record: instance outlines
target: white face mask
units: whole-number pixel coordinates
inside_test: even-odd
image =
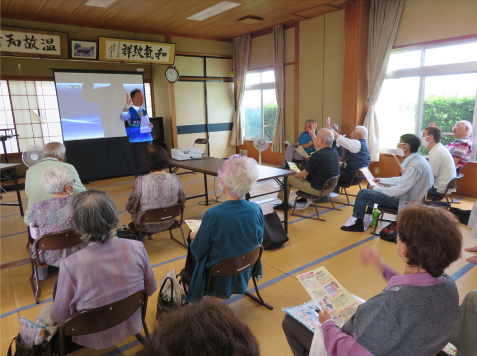
[[[420,138],[421,144],[421,145],[427,148],[430,143],[430,141],[429,143],[426,139],[430,136],[424,136],[426,137],[422,137]]]
[[[218,184],[219,189],[223,191],[224,186],[223,185],[220,181]]]
[[[396,148],[396,152],[399,156],[400,154],[400,157],[404,157],[405,156],[405,152],[403,148],[404,146],[405,148],[406,144],[401,148],[402,147],[398,147]]]

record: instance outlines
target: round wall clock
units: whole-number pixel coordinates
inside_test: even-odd
[[[165,72],[165,76],[167,80],[171,83],[175,83],[179,78],[179,72],[174,68],[176,67],[169,67]]]

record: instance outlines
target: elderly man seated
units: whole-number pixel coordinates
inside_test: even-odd
[[[329,178],[340,175],[339,162],[339,158],[337,150],[331,146],[333,142],[333,135],[329,129],[321,129],[314,140],[314,145],[318,152],[313,153],[306,165],[306,169],[288,178],[287,192],[280,191],[277,198],[283,202],[273,207],[274,210],[284,210],[284,205],[283,201],[289,197],[290,189],[292,187],[298,190],[314,195],[319,196],[324,184]],[[333,189],[329,189],[329,191],[325,191],[324,194],[332,193]]]
[[[453,158],[445,146],[440,143],[442,132],[440,128],[428,126],[424,131],[421,138],[421,145],[428,149],[429,162],[434,176],[434,185],[429,190],[427,194],[437,196],[443,196],[450,181],[456,177],[456,171]],[[455,191],[455,189],[447,192],[451,193]]]
[[[370,214],[375,204],[379,204],[393,208],[398,208],[398,212],[402,210],[409,204],[422,201],[433,184],[434,180],[431,168],[427,160],[418,153],[420,145],[420,138],[413,134],[405,134],[400,137],[400,142],[397,147],[396,152],[402,157],[406,157],[402,164],[404,172],[401,176],[390,178],[379,178],[375,179],[375,183],[384,183],[389,187],[370,185],[368,189],[361,189],[358,193],[354,206],[353,215],[357,219],[354,225],[346,226],[342,226],[340,230],[356,232],[364,232],[364,226],[363,221],[365,213]]]
[[[354,175],[358,169],[368,167],[371,159],[369,149],[366,140],[368,132],[364,126],[356,126],[353,132],[351,133],[350,138],[347,138],[343,135],[339,135],[331,126],[331,120],[328,116],[327,121],[327,126],[332,132],[337,145],[344,147],[346,150],[344,161],[341,165],[339,183],[347,184],[351,183]],[[357,184],[357,181],[353,182]]]
[[[306,162],[303,156],[302,156],[295,151],[296,148],[301,146],[309,156],[315,149],[312,137],[309,132],[313,125],[317,124],[312,120],[306,120],[304,124],[304,132],[302,132],[298,138],[296,143],[288,146],[285,152],[284,160],[282,168],[283,166],[284,170],[287,166],[287,161],[291,161],[293,160]]]
[[[472,142],[471,138],[472,130],[472,123],[465,120],[463,120],[456,123],[452,129],[456,140],[446,146],[449,151],[454,159],[456,171],[461,168],[470,160],[472,149]],[[430,126],[436,126],[433,122]]]
[[[41,183],[40,178],[41,174],[47,169],[54,166],[59,166],[67,168],[73,180],[73,193],[77,194],[87,189],[82,184],[76,169],[71,165],[64,162],[66,149],[64,145],[58,142],[51,142],[44,145],[43,150],[43,159],[38,163],[27,170],[25,181],[25,192],[28,198],[28,206],[25,212],[24,220],[25,224],[30,225],[29,216],[30,211],[34,204],[52,198],[52,194],[47,192]]]

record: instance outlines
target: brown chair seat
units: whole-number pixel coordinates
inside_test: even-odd
[[[451,203],[457,204],[459,203],[454,202],[451,196],[451,200],[450,202],[448,197],[452,195],[450,194],[452,193],[448,193],[449,190],[458,188],[460,181],[463,177],[464,176],[463,174],[459,174],[456,178],[453,179],[449,182],[443,195],[434,195],[428,194],[426,198],[429,201],[434,203],[442,201],[445,197],[447,207],[451,208]]]
[[[348,183],[339,183],[338,182],[337,187],[343,188],[341,189],[344,190],[347,200],[347,205],[350,205],[349,196],[353,196],[356,197],[356,195],[348,194],[346,189],[351,187],[352,186],[358,185],[361,190],[361,186],[360,184],[365,178],[364,174],[363,173],[360,169],[358,169],[353,176],[352,180]]]
[[[330,178],[324,183],[323,187],[319,196],[314,195],[301,191],[297,191],[295,201],[291,215],[311,219],[322,221],[326,221],[322,219],[321,220],[319,214],[318,207],[327,209],[331,208],[327,207],[316,205],[316,201],[319,201],[321,198],[326,197],[332,205],[332,210],[336,210],[340,211],[341,209],[336,208],[333,201],[329,195],[336,186],[339,176],[340,175]],[[295,214],[295,211],[298,198],[305,198],[311,200],[316,212],[317,218],[315,218],[304,215]],[[324,195],[324,191],[331,190],[328,194]]]

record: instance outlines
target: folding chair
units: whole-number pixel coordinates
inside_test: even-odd
[[[79,234],[72,230],[66,230],[58,233],[52,233],[44,235],[34,242],[33,248],[35,253],[35,258],[31,258],[32,273],[29,280],[34,294],[35,302],[39,305],[39,290],[38,267],[45,265],[39,261],[39,251],[50,250],[59,250],[74,247],[84,243],[84,241]]]
[[[327,221],[323,219],[320,219],[319,214],[318,207],[327,209],[331,209],[328,207],[316,205],[316,201],[319,201],[323,196],[326,196],[329,201],[332,205],[332,210],[336,210],[341,211],[341,209],[336,208],[333,201],[329,195],[337,185],[337,180],[338,182],[339,175],[334,177],[330,178],[324,183],[323,187],[319,196],[314,195],[301,191],[297,191],[295,201],[291,215],[309,219],[312,219],[322,221]],[[317,218],[315,218],[303,215],[295,214],[295,210],[298,198],[305,198],[311,200],[317,214]],[[324,195],[324,191],[330,191],[325,195]]]
[[[357,195],[348,194],[346,189],[352,187],[350,186],[358,185],[361,191],[361,189],[362,189],[360,184],[365,178],[365,177],[361,170],[358,169],[355,173],[352,179],[349,184],[347,183],[338,183],[337,186],[344,190],[347,200],[347,205],[350,205],[349,196],[357,197],[355,196]]]
[[[463,177],[464,175],[463,174],[459,174],[456,178],[452,179],[448,184],[444,193],[442,196],[432,195],[428,194],[426,200],[435,203],[441,201],[445,198],[447,203],[447,205],[450,209],[452,203],[457,204],[459,203],[454,202],[451,196],[451,201],[449,201],[449,198],[451,194],[447,192],[452,189],[457,189],[460,183],[460,181]]]
[[[264,301],[259,292],[256,277],[260,265],[261,257],[263,250],[263,246],[259,245],[256,249],[244,255],[239,256],[222,260],[211,267],[208,273],[207,282],[205,290],[205,295],[208,295],[211,281],[213,277],[226,277],[240,274],[251,268],[253,268],[251,277],[254,284],[255,290],[258,297],[247,291],[244,294],[248,296],[260,304],[273,311],[273,307],[265,302]],[[180,274],[182,282],[185,286],[189,286],[192,275],[185,269],[183,269]]]
[[[149,332],[145,321],[148,297],[146,290],[141,290],[122,300],[100,307],[92,309],[79,311],[70,316],[61,326],[59,331],[60,351],[61,356],[65,356],[65,336],[76,336],[92,334],[106,330],[116,326],[127,320],[141,307],[141,313],[142,323],[146,337],[146,341],[139,333],[134,336],[144,345],[149,338]]]
[[[138,239],[142,236],[142,232],[144,227],[144,223],[155,223],[164,222],[168,221],[173,220],[172,226],[168,229],[167,229],[170,233],[171,239],[186,248],[188,247],[185,240],[182,228],[183,216],[184,210],[182,204],[177,204],[169,207],[150,209],[143,213],[140,220],[140,225],[139,230],[136,229],[132,221],[128,226],[129,230],[134,233],[134,234]],[[179,228],[181,233],[183,242],[181,242],[173,237],[172,230]],[[180,215],[180,219],[179,221],[174,218]]]

